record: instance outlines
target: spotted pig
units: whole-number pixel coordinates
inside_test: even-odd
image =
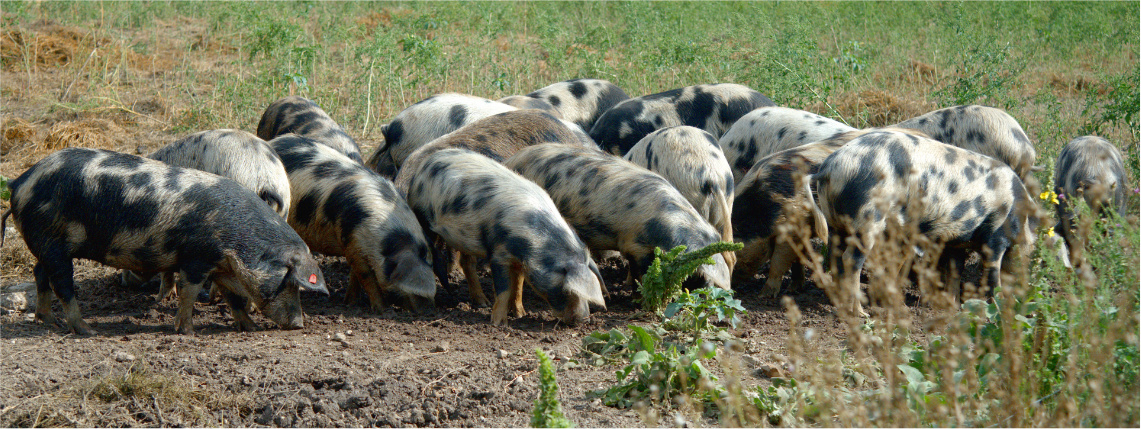
[[[542,144],[523,149],[505,161],[505,165],[545,188],[563,215],[595,254],[608,250],[617,250],[627,259],[630,271],[629,279],[640,279],[653,260],[655,247],[667,250],[684,244],[691,252],[719,241],[720,235],[665,178],[646,169],[598,150],[563,144]],[[715,265],[702,265],[686,283],[687,287],[694,288],[710,285],[726,289],[730,287],[730,272],[723,255],[713,255]]]
[[[914,129],[925,133],[935,140],[988,156],[1003,162],[1017,172],[1020,178],[1025,179],[1030,172],[1040,170],[1040,167],[1035,167],[1036,153],[1035,148],[1018,122],[1006,112],[996,108],[978,105],[961,105],[931,112],[890,126],[892,127]]]
[[[393,295],[389,301],[415,311],[433,310],[436,285],[432,268],[432,256],[418,221],[403,197],[399,195],[391,182],[334,150],[304,137],[288,134],[272,140],[270,144],[283,160],[293,191],[293,205],[288,222],[314,251],[329,255],[346,257],[350,268],[350,282],[346,298],[355,299],[364,291],[372,309],[379,310],[384,304],[386,295]]]
[[[1080,196],[1094,212],[1107,211],[1116,211],[1119,216],[1125,216],[1127,183],[1122,157],[1114,144],[1103,138],[1095,136],[1082,136],[1074,139],[1067,144],[1058,155],[1055,168],[1054,189],[1059,198],[1056,207],[1058,222],[1054,227],[1057,234],[1063,238],[1069,251],[1063,250],[1061,255],[1068,267],[1075,256],[1069,253],[1077,247],[1072,228],[1074,214],[1070,208],[1071,200]]]
[[[389,123],[380,127],[385,141],[370,157],[366,165],[386,178],[395,178],[397,171],[412,152],[435,139],[485,117],[508,111],[519,110],[515,107],[477,96],[454,93],[444,93],[429,97],[403,110]]]
[[[671,126],[687,125],[702,129],[719,139],[740,117],[755,109],[775,105],[769,98],[745,86],[736,84],[706,84],[687,87],[626,100],[616,105],[602,114],[590,130],[590,135],[603,150],[621,156],[626,154],[632,146],[645,136],[658,129]]]
[[[774,106],[758,108],[741,117],[719,140],[719,144],[732,168],[734,180],[738,183],[757,161],[777,152],[837,136],[855,129],[837,121],[805,111],[783,107]]]
[[[570,121],[589,131],[600,116],[606,111],[620,102],[630,98],[621,88],[608,81],[600,79],[573,79],[550,85],[532,92],[527,97],[543,100],[559,111],[561,117]]]
[[[552,306],[561,322],[575,324],[588,320],[591,307],[606,308],[602,296],[602,278],[586,247],[559,213],[549,196],[538,186],[485,156],[463,149],[446,149],[429,154],[412,175],[408,196],[409,203],[430,235],[438,234],[447,244],[462,253],[461,262],[474,303],[486,303],[475,269],[478,257],[489,260],[496,296],[492,311],[492,324],[504,324],[510,305],[518,316],[524,313],[521,296],[524,280]]]
[[[299,96],[289,96],[271,103],[261,117],[257,129],[257,134],[262,140],[269,141],[284,134],[291,133],[308,138],[335,149],[356,162],[363,163],[359,147],[353,138],[323,110],[315,102]]]
[[[245,311],[250,303],[283,328],[292,329],[304,326],[298,287],[327,294],[323,275],[304,242],[287,224],[251,191],[226,178],[196,170],[171,167],[157,161],[110,151],[74,148],[61,150],[43,159],[11,182],[11,208],[0,221],[0,230],[10,214],[36,260],[34,271],[38,291],[37,318],[53,324],[57,321],[51,310],[52,296],[58,296],[64,308],[68,328],[81,335],[93,334],[93,330],[81,318],[74,288],[73,258],[84,258],[117,268],[148,273],[179,273],[179,310],[174,330],[184,334],[193,334],[192,314],[194,301],[205,283],[212,281],[223,289],[238,330],[255,330],[256,325]]]
[[[893,131],[874,131],[866,134],[841,147],[822,161],[816,174],[810,176],[818,191],[818,210],[835,236],[833,255],[842,255],[842,263],[835,264],[837,282],[853,297],[859,297],[859,274],[868,253],[883,235],[888,221],[917,225],[919,233],[944,246],[938,265],[944,274],[944,284],[956,300],[960,293],[958,273],[962,273],[968,251],[977,251],[982,255],[986,273],[982,290],[1000,286],[999,271],[1014,252],[1009,252],[1011,245],[1020,244],[1024,252],[1032,243],[1037,218],[1028,215],[1033,203],[1021,181],[1012,169],[995,159],[930,139]],[[838,304],[862,314],[861,298]],[[853,236],[860,245],[850,245],[846,239]],[[952,262],[957,270],[949,271],[943,267]]]
[[[701,215],[720,232],[721,241],[733,242],[733,227],[731,222],[734,200],[734,184],[729,165],[714,137],[703,130],[688,126],[680,126],[660,129],[648,135],[637,143],[623,159],[659,174],[672,184]],[[734,269],[737,255],[733,252],[724,252],[723,256],[730,271]]]
[[[511,95],[495,101],[521,109],[528,109],[541,110],[561,119],[561,112],[549,103],[541,99],[520,95]]]

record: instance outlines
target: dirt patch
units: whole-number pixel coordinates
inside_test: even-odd
[[[933,104],[898,97],[881,90],[864,90],[853,93],[845,93],[830,98],[829,104],[853,126],[858,128],[871,127],[880,127],[897,123],[910,118],[921,115],[935,109]],[[809,111],[829,111],[823,103],[819,102],[809,107]]]

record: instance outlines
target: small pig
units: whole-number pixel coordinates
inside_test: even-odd
[[[1074,215],[1070,208],[1070,200],[1080,196],[1095,213],[1101,211],[1115,211],[1121,216],[1125,216],[1127,182],[1121,154],[1112,143],[1103,138],[1095,136],[1083,136],[1070,141],[1062,150],[1057,157],[1054,180],[1055,191],[1059,198],[1056,207],[1058,222],[1054,228],[1056,233],[1064,239],[1066,247],[1071,251],[1076,247],[1072,227]],[[1067,267],[1071,267],[1071,262],[1074,256],[1064,249],[1061,255]]]
[[[70,148],[49,155],[11,182],[11,207],[0,220],[0,230],[10,214],[37,262],[34,269],[38,292],[36,317],[49,323],[57,323],[51,311],[52,297],[58,296],[64,308],[68,328],[83,336],[94,332],[81,317],[75,295],[72,258],[84,258],[117,268],[151,273],[180,274],[179,296],[180,302],[175,331],[193,335],[192,313],[194,301],[204,284],[211,281],[222,288],[239,331],[257,329],[246,312],[247,303],[253,305],[286,330],[304,326],[298,287],[327,294],[323,275],[304,242],[287,224],[251,191],[226,178],[196,170],[171,167],[154,160],[103,150]]]
[[[737,187],[732,217],[735,238],[745,245],[738,253],[739,262],[734,273],[734,283],[750,280],[765,262],[770,262],[766,282],[760,293],[762,297],[774,297],[778,294],[784,274],[793,268],[791,295],[804,284],[804,270],[790,244],[804,236],[780,239],[779,230],[784,225],[799,227],[803,225],[813,226],[813,215],[808,204],[811,195],[808,190],[797,186],[796,177],[815,173],[821,161],[848,142],[868,132],[881,131],[879,128],[851,131],[820,141],[779,151],[760,160],[743,176]],[[894,129],[909,134],[924,135],[914,130]],[[816,231],[818,237],[824,235],[827,231]],[[804,231],[805,236],[812,237],[812,231]]]
[[[869,252],[877,241],[882,239],[888,221],[917,225],[919,233],[944,246],[939,265],[953,263],[957,271],[944,270],[945,285],[956,300],[960,294],[958,273],[962,273],[968,251],[977,251],[982,255],[986,273],[983,288],[1000,287],[999,271],[1010,259],[1012,245],[1021,244],[1023,253],[1032,244],[1037,221],[1036,217],[1028,215],[1034,204],[1014,170],[995,159],[930,139],[892,131],[876,131],[865,134],[841,147],[822,161],[816,174],[809,176],[818,189],[818,213],[836,235],[834,254],[843,258],[836,266],[837,282],[855,297],[859,297],[859,273]],[[863,314],[860,297],[852,302],[835,304]],[[860,245],[851,245],[845,239],[854,236]]]
[[[283,134],[292,133],[308,138],[335,149],[354,161],[359,163],[363,163],[359,147],[353,138],[323,110],[315,102],[299,96],[289,96],[271,103],[261,117],[257,129],[257,135],[266,142]]]
[[[400,196],[390,181],[330,148],[312,140],[289,133],[268,142],[283,160],[293,191],[293,208],[287,221],[314,251],[329,255],[346,257],[351,270],[347,299],[357,298],[362,290],[367,295],[372,310],[380,310],[385,294],[394,294],[401,305],[413,311],[427,311],[433,309],[436,290],[430,250],[417,219],[404,198]]]
[[[544,100],[527,96],[517,95],[511,95],[495,101],[521,109],[528,109],[541,110],[561,119],[561,113],[553,106]]]
[[[734,201],[734,184],[730,166],[713,136],[703,130],[688,126],[679,126],[660,129],[648,135],[637,143],[623,159],[659,174],[672,184],[701,215],[720,232],[721,241],[733,242],[733,226],[731,220]],[[733,252],[724,252],[723,256],[730,271],[734,269],[737,255]]]
[[[261,139],[246,131],[231,129],[220,129],[196,133],[178,140],[153,153],[148,157],[171,166],[196,169],[232,179],[242,186],[254,192],[276,212],[284,218],[288,215],[290,200],[290,184],[284,168],[276,153]],[[124,271],[122,277],[124,285],[135,287],[147,281],[141,273]],[[160,300],[166,297],[174,286],[174,282],[163,282],[159,295]]]
[[[524,313],[521,297],[524,280],[553,307],[559,319],[567,324],[575,324],[588,320],[591,306],[606,308],[602,296],[603,280],[586,247],[559,213],[549,196],[538,186],[490,159],[465,149],[446,149],[429,154],[415,171],[409,186],[408,200],[428,235],[438,235],[450,246],[462,254],[461,262],[474,303],[487,302],[474,271],[477,258],[489,259],[496,296],[491,315],[493,325],[502,325],[506,319],[510,305],[518,316]]]
[[[837,121],[805,111],[783,107],[773,106],[758,108],[741,117],[719,140],[719,144],[732,168],[734,180],[738,183],[757,161],[770,155],[784,150],[837,136],[855,129]]]
[[[560,117],[575,123],[585,130],[589,130],[603,113],[615,105],[630,98],[621,88],[608,81],[599,79],[573,79],[550,85],[532,92],[527,97],[544,100],[561,113]]]
[[[1003,162],[1017,172],[1020,178],[1025,179],[1031,171],[1037,171],[1042,168],[1034,166],[1036,155],[1035,148],[1018,122],[1006,112],[996,108],[978,105],[961,105],[938,110],[901,122],[889,127],[912,129],[924,132],[935,140],[991,157]]]
[[[419,166],[428,155],[434,152],[450,148],[461,148],[473,151],[499,162],[501,162],[523,148],[542,143],[561,143],[596,148],[592,140],[574,125],[556,118],[548,113],[534,110],[518,110],[500,113],[476,121],[463,128],[436,139],[430,143],[419,148],[406,158],[395,179],[396,188],[403,192],[407,192],[408,186]]]
[[[672,126],[687,125],[702,129],[719,139],[740,117],[757,108],[775,105],[769,98],[745,86],[736,84],[706,84],[687,87],[626,100],[603,113],[589,131],[590,135],[603,150],[619,156],[625,155],[640,139],[657,129]]]
[[[523,149],[504,161],[505,165],[545,188],[563,215],[595,254],[607,250],[617,250],[627,259],[630,270],[628,280],[640,279],[653,260],[655,246],[665,251],[684,244],[691,252],[717,242],[722,237],[665,178],[646,169],[598,150],[562,144],[542,144]],[[712,257],[716,265],[701,265],[695,276],[686,281],[686,287],[693,288],[709,285],[730,289],[730,271],[723,256],[718,254]]]
[[[455,93],[445,93],[432,96],[404,109],[389,123],[380,127],[385,141],[370,157],[366,165],[386,178],[395,178],[397,171],[408,156],[418,148],[439,137],[461,128],[468,124],[489,116],[518,109],[512,106],[480,97]]]

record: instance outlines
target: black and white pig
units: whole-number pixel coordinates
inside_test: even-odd
[[[180,273],[179,308],[175,331],[193,335],[193,303],[205,283],[212,281],[223,289],[238,330],[253,330],[257,327],[245,310],[250,303],[283,328],[292,329],[304,327],[298,288],[327,293],[323,275],[304,242],[287,224],[251,191],[226,178],[196,170],[171,167],[157,161],[110,151],[74,148],[61,150],[38,162],[11,183],[11,207],[0,222],[0,230],[10,214],[37,262],[34,269],[38,292],[36,317],[49,323],[57,323],[51,309],[52,298],[57,295],[63,305],[68,328],[79,334],[93,334],[91,327],[82,320],[74,287],[73,258],[89,259],[117,268],[148,273]]]
[[[938,141],[995,158],[1009,166],[1017,172],[1020,178],[1025,179],[1031,171],[1037,171],[1042,168],[1034,165],[1036,158],[1035,148],[1018,122],[1003,110],[991,107],[978,105],[961,105],[938,110],[901,122],[890,127],[920,130]]]
[[[586,247],[559,213],[551,199],[540,187],[485,156],[463,149],[446,149],[429,154],[412,175],[408,196],[409,203],[429,235],[438,235],[450,246],[462,254],[461,262],[474,303],[487,303],[476,276],[476,259],[485,258],[489,261],[496,295],[491,316],[492,324],[504,324],[510,306],[518,316],[523,314],[522,291],[524,280],[553,307],[558,318],[565,323],[574,324],[588,320],[591,306],[606,309],[602,294],[603,280]]]
[[[315,102],[300,96],[289,96],[271,103],[261,117],[257,129],[257,135],[267,142],[284,134],[291,133],[308,138],[335,149],[356,162],[363,163],[359,147],[353,138],[321,108]]]
[[[601,115],[615,105],[630,98],[623,90],[609,81],[600,79],[573,79],[550,85],[529,93],[527,97],[543,100],[560,112],[560,117],[575,123],[588,132]]]
[[[734,178],[738,184],[757,161],[770,155],[784,150],[834,137],[855,130],[846,124],[806,111],[784,107],[773,106],[758,108],[741,117],[719,140],[719,145],[732,168]]]
[[[625,155],[633,145],[650,133],[658,129],[671,126],[687,125],[702,129],[719,139],[740,117],[757,108],[776,105],[767,97],[743,85],[722,83],[691,86],[626,100],[605,111],[591,128],[589,134],[603,150],[619,156]]]
[[[148,157],[171,166],[195,169],[223,176],[256,193],[272,209],[284,218],[288,216],[290,200],[290,185],[285,169],[277,155],[264,140],[248,132],[234,129],[220,129],[200,132],[187,136],[161,148]],[[124,271],[122,279],[126,286],[138,285],[146,281],[140,273]],[[174,282],[163,282],[158,298],[163,300],[174,286]]]
[[[828,156],[848,142],[862,135],[879,129],[868,129],[845,132],[824,140],[783,150],[760,159],[743,177],[737,185],[732,217],[735,238],[745,246],[738,252],[738,264],[734,272],[734,283],[751,280],[765,262],[770,262],[766,282],[760,293],[762,297],[774,297],[778,294],[784,274],[793,268],[791,295],[804,284],[803,266],[798,259],[791,244],[803,238],[826,235],[827,231],[800,231],[803,226],[814,227],[814,221],[808,200],[813,197],[808,190],[797,186],[798,177],[816,173],[820,163]],[[782,239],[778,231],[788,226],[795,235]],[[903,132],[921,135],[918,131],[895,129]]]
[[[523,149],[504,161],[505,165],[546,189],[563,215],[595,254],[608,250],[617,250],[627,259],[630,271],[629,280],[640,279],[654,259],[654,247],[667,251],[679,245],[684,245],[692,252],[719,241],[721,236],[665,178],[653,172],[598,150],[563,144],[541,144]],[[702,265],[685,285],[692,289],[707,285],[730,289],[730,271],[723,256],[718,254],[712,257],[716,265]]]
[[[418,148],[439,137],[461,128],[468,124],[489,116],[518,109],[513,106],[476,96],[456,93],[445,93],[432,96],[404,109],[389,123],[380,127],[385,142],[373,152],[366,165],[386,178],[393,179],[407,157]]]
[[[969,251],[977,251],[982,255],[985,272],[983,290],[1001,286],[999,272],[1014,253],[1009,248],[1019,243],[1024,254],[1033,241],[1037,218],[1029,215],[1034,204],[1016,173],[1006,165],[990,157],[923,137],[892,131],[876,131],[865,134],[841,147],[822,161],[816,174],[808,179],[816,185],[818,210],[835,236],[833,254],[842,257],[842,262],[834,265],[836,283],[857,299],[847,303],[836,303],[837,306],[849,305],[858,314],[863,314],[859,289],[859,274],[868,253],[883,236],[888,221],[917,225],[919,233],[944,246],[938,264],[944,275],[944,285],[956,300],[961,293],[959,276]],[[854,246],[845,239],[854,236],[859,244]],[[943,268],[947,263],[954,264],[954,272]]]
[[[502,161],[525,147],[543,143],[561,143],[593,148],[597,148],[593,141],[575,125],[559,119],[545,112],[534,110],[516,110],[501,113],[480,119],[458,130],[445,135],[419,148],[406,158],[395,179],[396,188],[403,192],[407,192],[409,183],[414,177],[424,159],[432,153],[449,148],[461,148],[479,153],[498,162]]]
[[[672,184],[703,217],[720,232],[721,241],[733,242],[733,226],[731,220],[734,202],[734,183],[730,167],[714,137],[703,130],[688,125],[660,129],[648,135],[637,143],[626,155],[624,159],[659,174]],[[731,273],[737,260],[735,252],[724,252],[723,256]]]
[[[495,101],[521,109],[531,109],[544,111],[556,117],[561,118],[561,112],[549,103],[541,99],[531,97],[522,95],[511,95]]]
[[[1054,228],[1056,233],[1064,239],[1066,248],[1059,253],[1068,268],[1074,256],[1069,253],[1077,248],[1072,225],[1074,214],[1070,206],[1072,199],[1082,197],[1094,213],[1102,211],[1116,211],[1119,216],[1125,216],[1127,182],[1122,157],[1115,145],[1104,138],[1093,136],[1082,136],[1074,139],[1067,144],[1058,155],[1055,168],[1054,181],[1055,191],[1058,196],[1058,203],[1056,207],[1058,222]]]
[[[436,290],[431,252],[417,219],[405,200],[396,190],[391,182],[336,151],[313,140],[287,133],[269,142],[284,163],[293,192],[293,207],[287,221],[314,251],[329,255],[346,257],[350,268],[350,281],[346,298],[355,300],[362,291],[367,295],[372,310],[379,310],[385,301],[385,295],[395,295],[394,300],[412,311],[427,311],[433,309]]]

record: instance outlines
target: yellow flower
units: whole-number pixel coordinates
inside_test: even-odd
[[[1047,236],[1049,237],[1053,237],[1055,236],[1055,232],[1053,228],[1049,228],[1047,231]]]
[[[1040,200],[1051,202],[1053,204],[1058,205],[1058,196],[1052,191],[1048,190],[1043,192],[1039,196]]]

